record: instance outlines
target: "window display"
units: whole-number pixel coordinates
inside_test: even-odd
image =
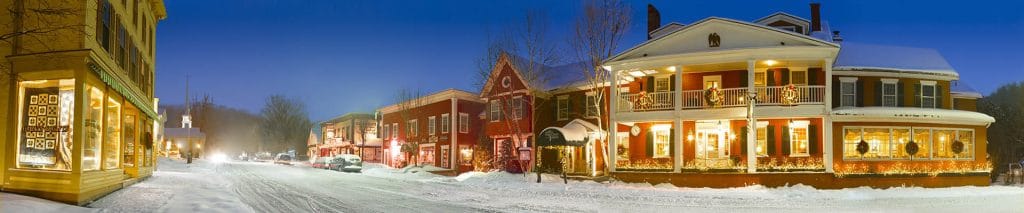
[[[106,121],[106,126],[105,139],[102,147],[104,160],[103,162],[103,169],[117,169],[120,165],[120,154],[122,130],[121,129],[121,104],[119,99],[116,96],[112,95],[108,97],[105,111]]]
[[[74,100],[74,91],[75,83],[73,79],[24,81],[19,84],[21,96],[21,117],[21,127],[17,158],[18,168],[27,168],[57,170],[67,171],[71,169],[72,132]]]
[[[100,168],[100,146],[103,134],[102,130],[104,126],[103,121],[103,108],[105,96],[103,89],[87,85],[86,88],[85,99],[88,105],[84,107],[84,130],[83,153],[82,162],[83,170],[96,170]]]
[[[134,167],[136,162],[135,153],[137,140],[135,131],[136,129],[136,124],[135,120],[137,116],[136,110],[129,110],[131,109],[125,111],[124,122],[124,140],[123,161],[125,167]]]

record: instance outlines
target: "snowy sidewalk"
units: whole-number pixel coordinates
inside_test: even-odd
[[[679,188],[669,185],[634,184],[617,182],[603,183],[576,180],[564,185],[556,176],[546,175],[543,183],[535,183],[535,175],[471,172],[455,177],[434,175],[419,168],[394,169],[368,164],[362,173],[345,173],[300,166],[275,165],[270,163],[232,162],[220,164],[200,161],[188,166],[179,161],[161,159],[158,171],[149,179],[111,194],[89,205],[91,209],[61,204],[29,197],[0,193],[0,212],[336,212],[683,212],[809,212],[813,211],[842,212],[1024,212],[1024,188],[1018,186],[964,187],[929,189],[910,187],[886,189],[857,188],[836,190],[820,190],[801,185],[777,188],[754,186],[727,189]]]

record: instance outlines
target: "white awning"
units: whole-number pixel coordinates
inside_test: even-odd
[[[995,118],[982,113],[969,111],[927,108],[899,107],[845,107],[832,110],[832,117],[834,122],[899,122],[922,123],[957,124],[970,125],[988,125],[995,122]]]

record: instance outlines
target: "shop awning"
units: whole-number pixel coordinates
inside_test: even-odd
[[[537,138],[537,146],[583,146],[605,132],[592,123],[580,119],[576,119],[561,127],[549,127],[542,130]]]
[[[141,97],[135,92],[126,87],[118,80],[113,76],[111,76],[100,67],[93,63],[89,63],[89,68],[98,74],[101,80],[122,95],[127,100],[137,107],[141,111],[153,119],[158,119],[159,117],[152,106],[152,100],[147,100]]]

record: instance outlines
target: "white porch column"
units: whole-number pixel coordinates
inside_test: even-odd
[[[674,126],[673,131],[676,136],[674,141],[670,142],[676,144],[673,149],[674,153],[673,158],[673,172],[681,172],[681,168],[683,164],[683,149],[684,144],[683,142],[685,137],[683,131],[682,121],[679,115],[682,109],[681,103],[682,103],[683,73],[682,66],[676,66],[675,77],[676,84],[675,86],[673,95],[674,99],[674,109],[673,118]]]
[[[828,58],[823,60],[823,69],[825,78],[824,105],[825,106],[822,126],[823,134],[822,133],[823,141],[823,162],[826,172],[834,172],[833,166],[833,141],[832,143],[833,135],[833,128],[831,116],[832,102],[833,98],[831,94],[832,86],[832,60]]]
[[[614,172],[616,171],[617,154],[617,124],[616,120],[617,108],[619,104],[619,89],[618,85],[619,79],[618,71],[613,71],[609,67],[607,71],[611,73],[611,78],[609,83],[608,122],[607,131],[610,137],[608,137],[608,144],[606,153],[609,153],[609,162],[607,166],[609,171]]]
[[[756,60],[748,60],[747,63],[748,78],[747,76],[748,91],[747,102],[748,106],[747,127],[747,133],[745,136],[747,139],[747,144],[745,144],[747,152],[746,154],[747,172],[750,173],[756,173],[756,165],[757,161],[756,156],[756,145],[757,143],[756,138],[757,130],[756,123],[757,121],[754,115],[754,111],[756,103],[756,89],[754,84],[755,72],[755,66]]]

